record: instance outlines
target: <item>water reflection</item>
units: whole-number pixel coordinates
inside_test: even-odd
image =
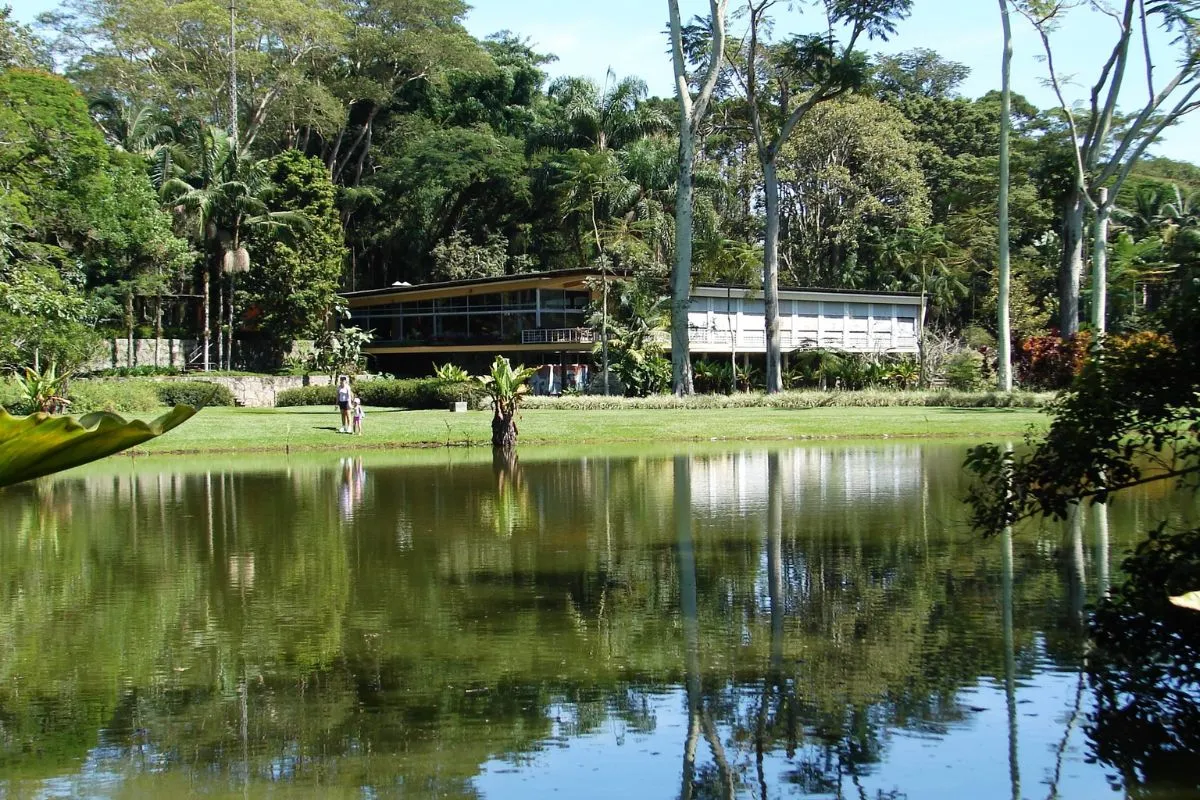
[[[0,793],[109,796],[203,791],[263,794],[283,785],[325,792],[371,791],[418,797],[524,797],[560,790],[576,796],[737,797],[821,796],[928,797],[971,784],[981,796],[1016,797],[1047,787],[1063,798],[1108,794],[1103,766],[1085,764],[1086,744],[1077,723],[1086,607],[1109,583],[1107,560],[1137,537],[1136,516],[1177,501],[1145,494],[1085,512],[1073,526],[1024,529],[1005,542],[979,542],[962,527],[960,447],[903,443],[895,445],[546,457],[532,450],[501,464],[484,452],[308,458],[233,464],[121,462],[0,496]]]

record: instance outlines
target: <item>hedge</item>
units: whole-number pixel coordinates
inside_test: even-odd
[[[375,380],[357,383],[353,390],[366,406],[413,409],[444,409],[452,402],[466,401],[469,408],[476,409],[482,407],[486,396],[481,386],[473,382],[449,382],[432,378]],[[276,407],[336,405],[337,387],[332,385],[302,387],[282,391],[276,394]]]
[[[837,391],[801,390],[769,394],[758,392],[741,392],[728,395],[694,395],[682,398],[671,395],[654,395],[642,398],[610,397],[591,395],[567,395],[559,397],[527,396],[522,403],[522,409],[580,410],[659,409],[767,408],[802,409],[825,407],[884,407],[907,406],[942,407],[1009,407],[1032,408],[1042,407],[1055,396],[1048,393],[1014,392],[1010,394],[990,392],[924,391],[879,390]]]
[[[71,403],[67,410],[73,414],[80,414],[96,411],[104,411],[124,413],[149,412],[161,406],[156,383],[152,381],[132,379],[121,379],[117,380],[76,380],[69,383],[67,394]]]
[[[187,405],[197,408],[209,406],[234,406],[236,402],[232,391],[224,385],[203,381],[165,381],[156,383],[161,404],[166,406]]]

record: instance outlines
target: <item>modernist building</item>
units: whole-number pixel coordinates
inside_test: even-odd
[[[587,326],[587,305],[602,292],[603,281],[617,279],[594,270],[569,270],[418,285],[403,285],[345,294],[353,324],[374,332],[375,339],[367,349],[382,370],[402,374],[428,374],[431,362],[456,362],[477,370],[498,353],[527,364],[570,365],[589,362],[596,335]],[[818,348],[864,353],[917,353],[925,305],[918,294],[824,290],[780,289],[781,346],[784,352]],[[737,353],[749,357],[767,351],[762,293],[745,287],[701,286],[694,288],[689,315],[690,349],[694,356]]]

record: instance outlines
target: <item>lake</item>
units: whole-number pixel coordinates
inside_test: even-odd
[[[490,451],[456,449],[340,456],[115,459],[0,494],[0,797],[296,797],[847,798],[1186,797],[1189,789],[1131,785],[1128,769],[1098,762],[1089,717],[1095,692],[1086,673],[1088,605],[1119,579],[1121,557],[1161,518],[1181,526],[1200,517],[1193,496],[1154,486],[1080,512],[1070,523],[1032,523],[1008,538],[982,539],[965,526],[964,445],[891,441],[770,448],[727,445],[521,451],[517,463],[493,463]]]

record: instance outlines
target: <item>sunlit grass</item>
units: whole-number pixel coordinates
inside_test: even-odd
[[[522,410],[518,421],[521,444],[591,444],[613,442],[679,442],[721,440],[847,439],[893,437],[1019,437],[1031,427],[1044,428],[1050,419],[1037,409],[913,407],[868,408],[839,407],[802,409],[731,408],[719,409]],[[491,412],[407,411],[377,408],[368,409],[363,437],[338,433],[339,413],[323,407],[271,409],[207,408],[181,427],[139,449],[143,452],[194,452],[338,450],[407,446],[486,445],[490,440]]]

